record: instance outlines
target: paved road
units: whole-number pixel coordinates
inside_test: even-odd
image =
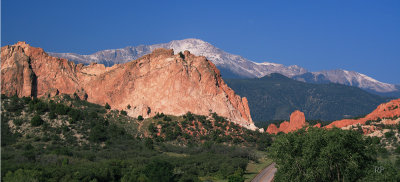
[[[262,170],[252,181],[253,182],[270,182],[272,181],[277,170],[275,167],[275,163],[272,163],[272,164]]]

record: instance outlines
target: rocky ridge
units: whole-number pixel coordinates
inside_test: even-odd
[[[364,117],[356,119],[347,119],[339,120],[335,121],[324,127],[328,129],[336,127],[343,129],[351,129],[359,127],[362,129],[364,134],[374,135],[374,133],[383,133],[380,131],[375,131],[379,128],[376,126],[381,124],[386,125],[394,125],[400,123],[400,99],[396,99],[380,105],[373,111],[369,114]],[[309,126],[307,122],[305,122],[304,114],[300,111],[296,111],[291,114],[290,118],[290,122],[285,121],[278,127],[274,124],[270,124],[265,132],[272,134],[276,134],[280,132],[289,133],[287,132],[295,131],[305,126]],[[320,128],[322,124],[318,123],[314,127]]]
[[[264,62],[260,63],[249,60],[241,56],[228,53],[214,46],[209,43],[199,39],[185,39],[183,40],[176,40],[166,43],[150,45],[131,46],[119,49],[112,49],[100,51],[89,55],[81,55],[73,53],[48,53],[53,56],[67,59],[78,63],[89,64],[93,62],[104,64],[108,66],[127,62],[138,58],[153,51],[158,48],[174,49],[175,53],[182,52],[187,50],[196,55],[204,56],[215,64],[221,71],[224,78],[233,78],[242,77],[247,78],[262,77],[272,73],[278,73],[294,79],[311,83],[336,83],[359,87],[365,90],[375,93],[394,96],[399,96],[400,89],[392,84],[384,83],[376,80],[363,74],[352,71],[342,70],[334,70],[315,72],[308,72],[306,69],[296,65],[287,66],[280,64],[269,62]]]
[[[372,122],[385,119],[391,120],[395,120],[396,121],[399,117],[400,119],[400,99],[397,99],[393,100],[389,101],[391,102],[384,103],[380,105],[373,111],[369,114],[364,117],[357,119],[346,119],[335,121],[325,127],[327,128],[331,128],[336,127],[341,128],[353,125],[358,125],[356,124],[364,125],[368,122],[366,121],[372,121]],[[395,124],[398,122],[392,122],[386,121],[385,125],[386,124]]]
[[[94,63],[87,66],[76,64],[65,59],[56,58],[49,55],[40,48],[32,47],[24,42],[20,42],[11,46],[5,46],[1,48],[1,58],[2,94],[10,95],[46,97],[61,94],[75,94],[82,99],[86,99],[90,102],[103,105],[107,103],[114,109],[126,110],[129,115],[135,117],[140,116],[149,117],[161,112],[172,115],[182,115],[188,112],[201,115],[208,115],[213,112],[249,129],[256,129],[251,118],[247,100],[237,95],[225,83],[221,77],[220,72],[213,63],[202,56],[196,56],[187,51],[181,54],[174,54],[173,49],[156,49],[151,53],[133,61],[122,64],[116,64],[110,67]]]

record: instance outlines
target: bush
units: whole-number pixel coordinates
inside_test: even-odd
[[[40,115],[36,114],[36,116],[35,114],[31,120],[31,125],[34,126],[39,126],[43,124],[45,122],[41,119]]]
[[[42,173],[38,171],[35,170],[19,169],[14,172],[8,171],[3,180],[7,182],[37,182],[43,180],[42,177]]]
[[[195,119],[192,113],[191,112],[187,112],[184,116],[184,117],[186,120],[187,121],[193,121]]]
[[[55,109],[56,114],[61,115],[66,115],[68,113],[69,109],[68,107],[62,104],[57,104],[56,107],[56,111]]]
[[[57,117],[56,113],[52,111],[50,111],[49,116],[50,119],[56,119]]]
[[[13,123],[17,126],[20,126],[25,122],[24,119],[14,119]]]
[[[127,112],[123,110],[121,110],[121,114],[126,116],[127,114]]]
[[[167,116],[164,116],[163,120],[166,121],[171,121],[171,118]]]
[[[105,109],[109,110],[110,108],[111,110],[111,107],[107,102],[105,105]]]
[[[173,181],[173,175],[174,177],[173,171],[174,167],[169,163],[165,161],[157,160],[155,160],[146,166],[145,171],[144,171],[150,182],[151,181],[166,182]]]
[[[45,103],[39,100],[39,102],[38,102],[34,105],[34,109],[35,109],[37,113],[41,114],[48,111],[48,104]]]
[[[385,138],[391,138],[396,134],[392,131],[387,132],[385,134]]]
[[[137,119],[140,121],[144,120],[143,116],[139,115]]]

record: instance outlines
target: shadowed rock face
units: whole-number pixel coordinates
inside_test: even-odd
[[[223,116],[236,123],[251,129],[255,129],[246,98],[242,98],[234,93],[232,89],[228,87],[222,79],[218,70],[215,65],[202,56],[198,57],[186,51],[182,54],[173,55],[173,49],[156,49],[152,53],[130,62],[123,64],[117,64],[112,67],[106,67],[100,64],[93,64],[85,66],[50,56],[40,48],[31,47],[24,42],[20,42],[11,46],[5,46],[1,48],[1,58],[2,94],[24,96],[44,96],[62,94],[72,94],[76,93],[82,98],[86,98],[90,102],[104,105],[106,102],[114,109],[125,109],[129,115],[135,117],[139,115],[146,117],[154,116],[156,112],[174,115],[182,115],[189,111],[196,114],[207,115],[211,112],[215,112],[219,115]],[[132,107],[127,109],[128,104]]]

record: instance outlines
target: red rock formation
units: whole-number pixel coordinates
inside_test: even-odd
[[[278,129],[275,124],[270,124],[267,129],[267,132],[271,134],[276,134],[279,132],[289,133],[290,132],[295,131],[303,127],[308,125],[309,124],[305,122],[305,117],[303,112],[297,110],[293,112],[290,117],[290,122],[286,121],[282,122],[279,127]]]
[[[318,123],[313,126],[314,127],[321,128],[321,123]]]
[[[366,121],[370,120],[371,121],[375,121],[379,119],[392,118],[400,118],[400,99],[396,99],[386,103],[382,104],[377,107],[374,111],[367,115],[363,118],[357,119],[346,119],[335,121],[328,125],[323,128],[331,128],[336,127],[345,129],[349,129],[352,125],[354,126],[358,124],[365,125]],[[275,124],[268,125],[267,132],[271,134],[276,134],[279,132],[284,132],[286,133],[300,129],[301,128],[309,124],[305,122],[304,114],[300,111],[296,111],[291,114],[290,118],[290,122],[284,121],[286,122],[281,123],[278,129]],[[373,126],[367,126],[369,125],[361,127],[365,135],[373,132],[377,129]],[[381,121],[381,123],[387,125],[391,125],[399,123],[399,119],[390,119]],[[321,123],[317,123],[314,127],[321,128]]]
[[[351,125],[360,124],[364,124],[369,120],[374,121],[380,118],[380,119],[385,118],[392,118],[396,116],[400,116],[400,99],[396,99],[391,101],[390,102],[379,105],[374,111],[367,115],[363,118],[357,119],[346,119],[335,121],[325,127],[327,128],[331,128],[336,127],[340,128],[345,127]]]
[[[270,124],[267,129],[266,132],[270,134],[276,134],[280,131],[279,130],[275,124]]]
[[[174,55],[173,50],[159,49],[134,61],[109,67],[99,64],[92,64],[88,66],[77,65],[64,59],[51,57],[40,48],[31,47],[24,42],[20,42],[11,46],[5,46],[1,48],[1,93],[9,96],[17,94],[19,96],[35,96],[39,97],[60,94],[72,94],[76,93],[82,98],[87,97],[88,101],[103,105],[108,102],[113,109],[125,109],[129,115],[135,117],[139,115],[146,117],[153,116],[156,112],[174,115],[182,115],[189,111],[195,114],[206,115],[213,112],[247,128],[255,129],[246,98],[242,98],[234,93],[232,89],[228,87],[222,79],[219,71],[215,65],[202,56],[198,57],[186,51],[181,55]],[[127,105],[131,105],[131,109],[127,109]]]
[[[307,125],[306,124],[304,113],[300,111],[297,110],[293,112],[290,117],[290,121],[288,129],[285,131],[283,132],[287,133],[291,131],[294,131],[299,129]]]

